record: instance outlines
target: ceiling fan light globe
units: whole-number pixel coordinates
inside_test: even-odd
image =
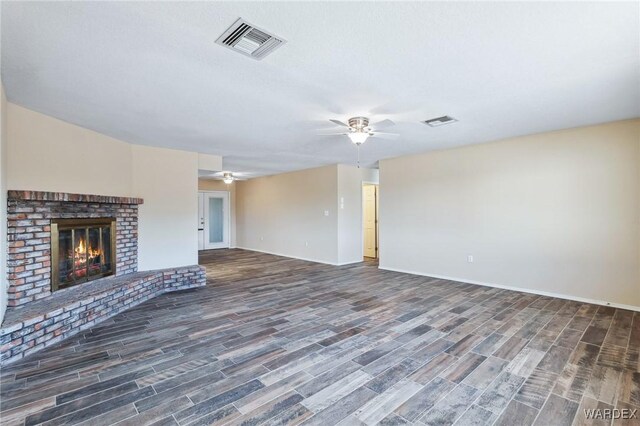
[[[223,181],[225,184],[229,184],[233,183],[234,179],[233,174],[230,172],[225,172],[223,175]]]
[[[348,134],[348,136],[352,142],[353,143],[357,145],[359,145],[365,142],[369,136],[369,134],[364,132],[353,132]]]

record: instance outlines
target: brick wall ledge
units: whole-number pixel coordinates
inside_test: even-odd
[[[19,190],[8,190],[8,200],[48,201],[63,202],[80,202],[106,204],[143,204],[143,199],[132,197],[106,196],[102,195],[81,194],[54,192]]]
[[[0,365],[6,365],[70,337],[124,311],[152,298],[168,292],[202,287],[206,285],[205,267],[193,265],[182,267],[133,273],[117,277],[109,277],[56,292],[48,298],[33,302],[23,307],[8,308],[0,330]]]

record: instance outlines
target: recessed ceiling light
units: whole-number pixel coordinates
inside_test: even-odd
[[[458,120],[452,117],[448,116],[441,116],[443,117],[439,117],[423,121],[423,123],[424,123],[431,127],[436,127],[456,122]]]

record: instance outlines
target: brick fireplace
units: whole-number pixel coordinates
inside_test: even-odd
[[[142,204],[144,200],[136,198],[29,191],[9,191],[7,212],[8,256],[8,306],[18,306],[50,296],[52,289],[52,255],[53,249],[51,236],[52,223],[60,220],[115,219],[116,223],[115,248],[115,275],[119,276],[137,271],[138,205]]]
[[[8,308],[0,330],[0,363],[7,364],[58,342],[138,304],[167,292],[197,288],[207,284],[204,268],[194,265],[148,271],[138,272],[138,206],[144,202],[139,198],[29,191],[8,191],[7,221],[8,237],[7,271],[8,279]]]

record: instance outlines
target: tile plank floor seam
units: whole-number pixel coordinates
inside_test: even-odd
[[[590,408],[640,409],[640,313],[519,292],[381,270],[371,261],[338,267],[237,249],[202,252],[199,263],[207,268],[207,287],[160,296],[16,363],[3,367],[0,373],[0,421],[2,425],[69,424],[103,425],[314,424],[517,425],[590,424],[583,411]]]

